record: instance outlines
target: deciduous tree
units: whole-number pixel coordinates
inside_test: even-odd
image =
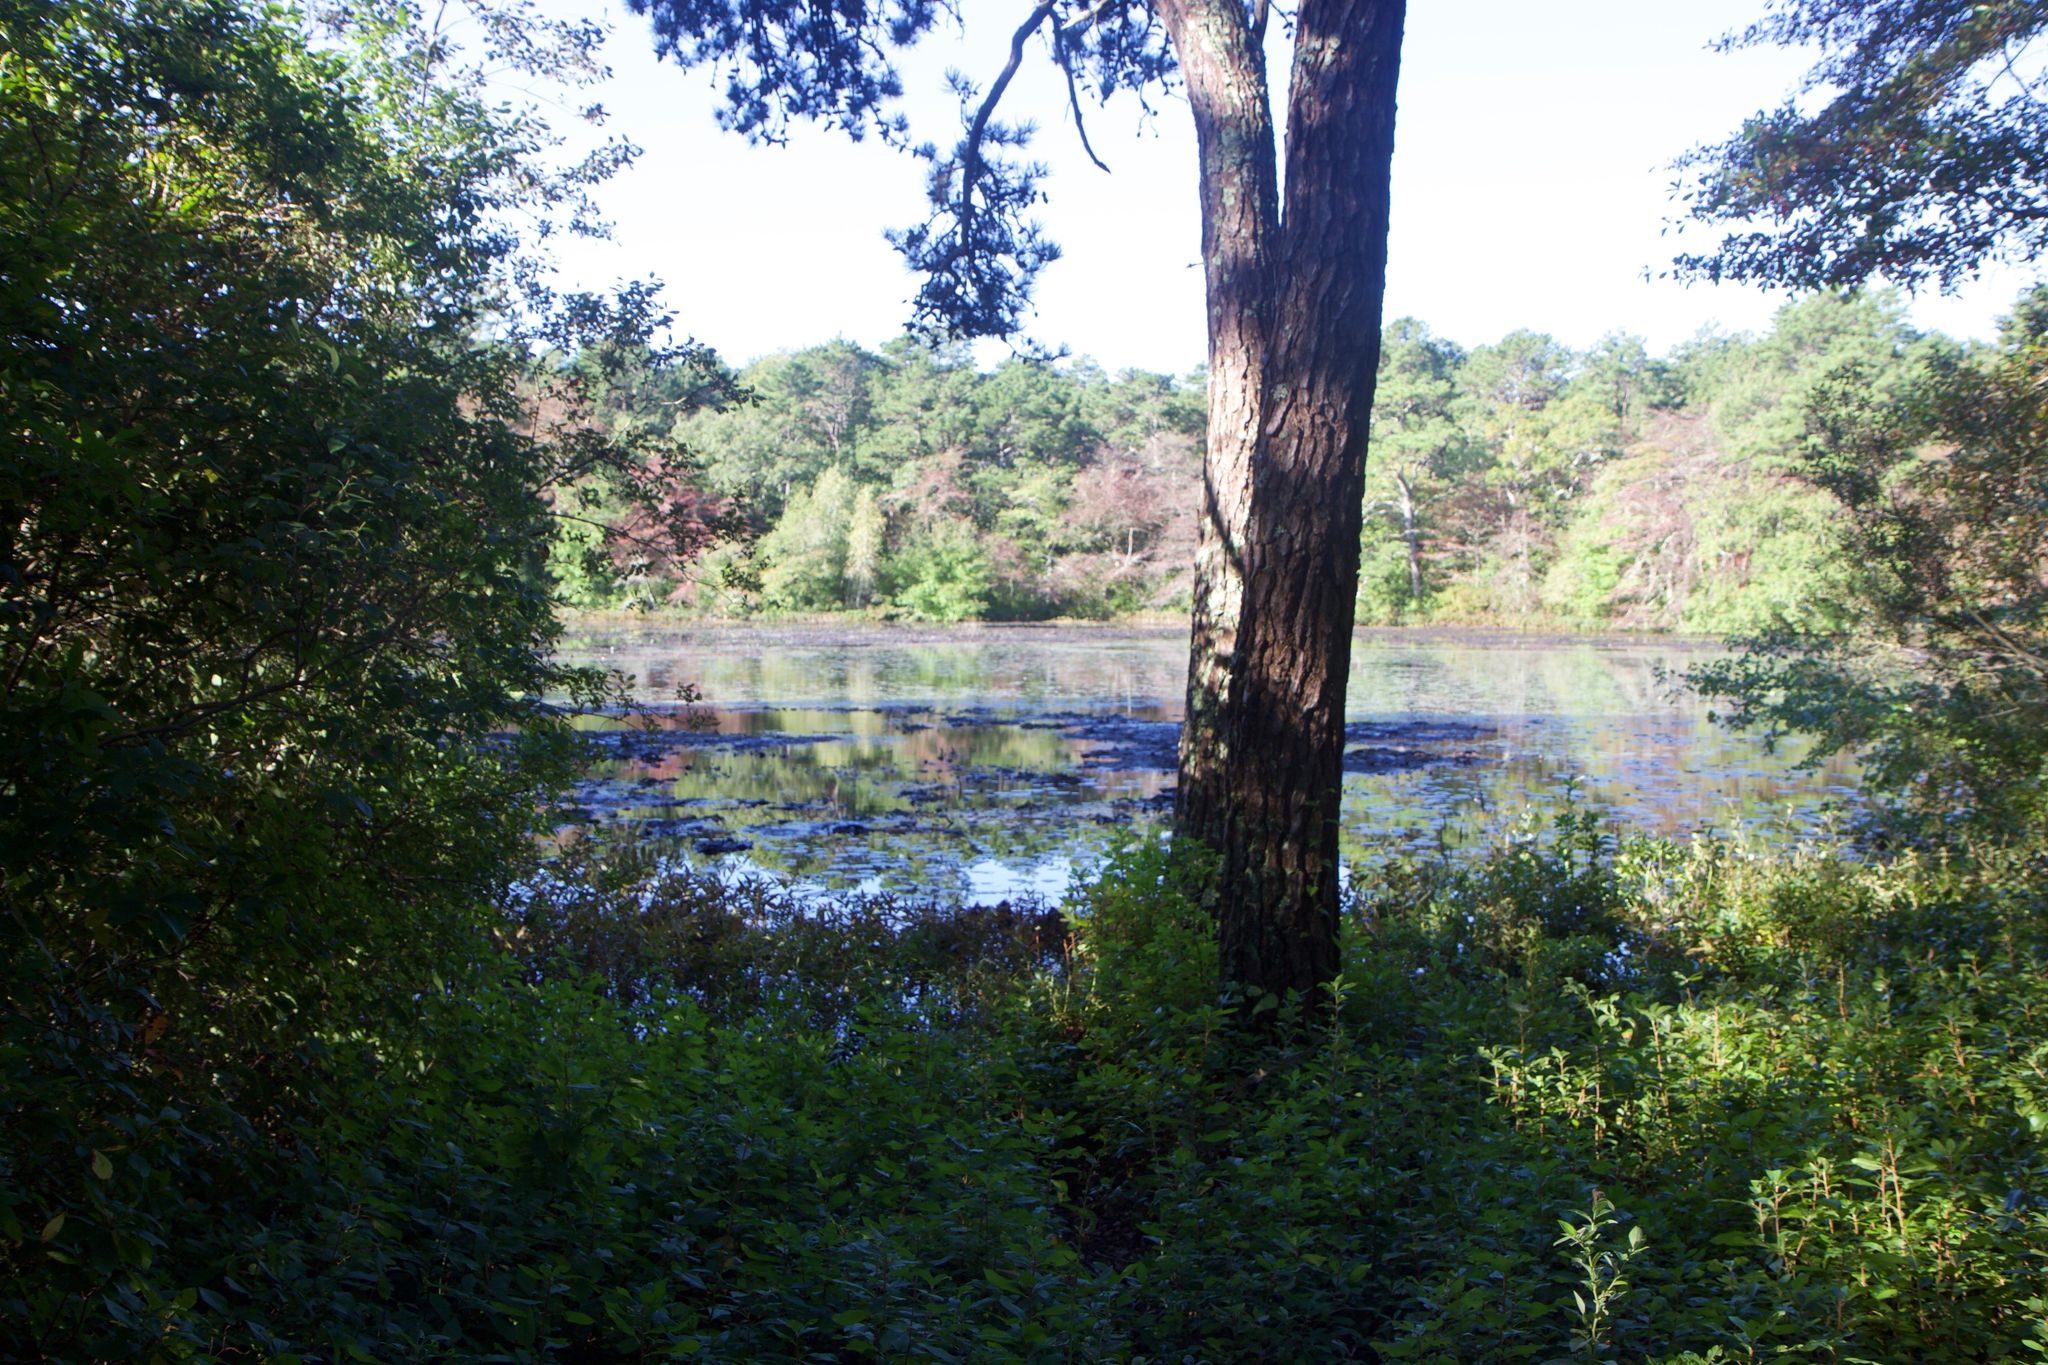
[[[195,1255],[189,1231],[231,1217],[235,1191],[272,1210],[318,1161],[308,1134],[343,1053],[398,1065],[422,1004],[477,967],[493,895],[528,867],[548,779],[568,756],[563,721],[543,696],[594,693],[591,678],[555,663],[548,489],[595,478],[657,517],[665,495],[646,487],[645,444],[611,439],[580,376],[535,355],[646,342],[648,298],[511,307],[530,258],[504,222],[574,200],[531,156],[538,132],[458,73],[409,7],[357,7],[363,46],[308,35],[292,8],[221,0],[0,0],[0,813],[0,1304],[0,1356],[13,1359],[133,1359],[207,1349],[176,1326],[178,1286],[217,1284],[252,1253],[246,1223]],[[514,70],[585,51],[500,10]]]
[[[1924,353],[1912,377],[1885,389],[1866,368],[1849,364],[1819,386],[1808,402],[1805,477],[1836,497],[1836,555],[1854,568],[1846,604],[1856,627],[1847,633],[1781,630],[1749,642],[1742,656],[1693,670],[1693,685],[1733,704],[1733,719],[1774,735],[1795,731],[1815,736],[1822,754],[1853,748],[1864,756],[1870,782],[1939,828],[1960,822],[2002,836],[2038,829],[2048,802],[2048,293],[2038,289],[2017,306],[1996,353]]]

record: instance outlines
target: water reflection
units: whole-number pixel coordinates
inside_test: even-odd
[[[629,673],[650,702],[694,692],[705,704],[657,708],[647,729],[613,718],[589,718],[599,753],[572,815],[615,836],[658,839],[692,862],[774,875],[806,889],[887,890],[988,903],[1028,893],[1055,900],[1124,833],[1160,820],[1171,801],[1173,735],[1182,711],[1185,634],[1162,630],[991,627],[949,630],[715,627],[607,631],[570,640],[566,655]],[[1707,656],[1685,642],[1564,642],[1505,636],[1360,634],[1346,702],[1354,737],[1345,780],[1343,851],[1352,864],[1474,850],[1571,798],[1606,810],[1631,827],[1669,834],[1740,828],[1768,841],[1796,839],[1854,796],[1854,769],[1839,759],[1813,773],[1711,724],[1704,702],[1678,694],[1664,674]]]

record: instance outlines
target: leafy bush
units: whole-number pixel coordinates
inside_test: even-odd
[[[1613,842],[1582,816],[1552,840],[1518,847],[1478,870],[1401,872],[1362,899],[1337,1016],[1292,1045],[1248,1050],[1225,1034],[1200,1067],[1176,1072],[1174,1123],[1123,1180],[1146,1244],[1128,1269],[1133,1339],[1162,1358],[1637,1359],[2003,1359],[2048,1350],[2029,1297],[2048,1243],[2039,1086],[2029,1076],[2047,1006],[2038,975],[2048,941],[2039,856],[2001,855],[1975,868],[1914,861],[1869,868],[1818,857],[1769,863],[1730,848]],[[1179,1014],[1184,1049],[1215,1031],[1198,1005]],[[1147,1075],[1150,1058],[1131,1056],[1123,1070]]]
[[[577,344],[650,325],[644,294],[515,324],[500,309],[518,263],[499,218],[552,191],[522,158],[530,138],[402,52],[311,42],[290,12],[213,0],[7,0],[0,4],[0,419],[9,435],[0,484],[0,1074],[0,1355],[139,1359],[192,1346],[160,1330],[198,1292],[238,1294],[279,1191],[289,1188],[352,1053],[405,1024],[417,999],[475,972],[492,899],[530,860],[534,797],[567,769],[559,722],[542,694],[596,695],[603,681],[554,667],[546,489],[570,469],[632,487],[639,461],[576,422],[574,385],[560,385],[562,431],[531,420],[532,343]]]

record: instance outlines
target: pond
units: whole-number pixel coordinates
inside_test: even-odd
[[[654,625],[580,631],[565,642],[564,657],[630,674],[648,710],[640,717],[585,716],[594,758],[563,819],[613,837],[652,840],[696,866],[779,879],[808,895],[858,889],[983,904],[1032,895],[1054,902],[1118,842],[1170,815],[1186,660],[1185,630],[1119,627],[689,627]],[[1603,811],[1628,828],[1673,835],[1706,830],[1786,843],[1819,828],[1856,799],[1855,770],[1842,759],[1810,771],[1712,723],[1707,705],[1666,676],[1711,655],[1713,645],[1442,632],[1360,631],[1349,685],[1342,850],[1351,867],[1395,859],[1472,856],[1517,829],[1540,828],[1569,801]]]

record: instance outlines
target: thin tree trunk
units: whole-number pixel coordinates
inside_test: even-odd
[[[1396,471],[1394,477],[1400,496],[1400,508],[1403,521],[1403,535],[1406,551],[1411,603],[1419,603],[1423,595],[1424,587],[1419,546],[1418,510],[1411,484],[1405,471]]]
[[[1225,979],[1269,992],[1317,989],[1337,972],[1337,845],[1343,730],[1360,538],[1365,445],[1377,360],[1385,271],[1388,183],[1404,0],[1306,0],[1298,13],[1288,118],[1286,200],[1279,226],[1256,208],[1273,184],[1265,83],[1242,7],[1161,0],[1201,135],[1205,259],[1210,267],[1211,432],[1179,814],[1181,828],[1224,852],[1219,928]]]

